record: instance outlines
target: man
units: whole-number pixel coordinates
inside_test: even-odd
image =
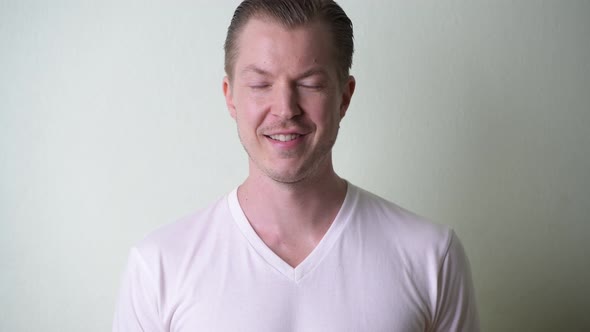
[[[223,91],[230,114],[236,121],[240,139],[249,156],[249,175],[241,186],[208,208],[153,233],[132,250],[115,317],[114,331],[479,331],[468,264],[462,248],[454,233],[446,227],[430,223],[395,205],[346,182],[333,170],[331,150],[355,89],[355,80],[349,73],[353,53],[352,24],[340,7],[331,0],[246,0],[237,8],[228,31]]]

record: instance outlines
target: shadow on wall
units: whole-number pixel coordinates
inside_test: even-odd
[[[586,79],[581,74],[556,80],[561,75],[550,72],[535,59],[526,64],[498,62],[484,69],[476,58],[468,61],[460,71],[441,72],[440,67],[453,67],[440,58],[439,63],[420,63],[421,71],[428,74],[415,83],[417,88],[416,99],[393,107],[401,112],[411,110],[408,115],[388,115],[374,124],[372,132],[376,133],[397,131],[396,140],[383,151],[368,158],[378,165],[395,165],[397,169],[388,187],[392,191],[411,188],[404,197],[423,204],[435,220],[452,225],[461,237],[471,261],[477,292],[483,331],[590,331],[590,317],[586,312],[590,306],[590,266],[587,262],[590,245],[586,238],[590,231],[590,175],[590,158],[587,152],[590,141],[587,126],[590,122],[590,99],[579,87]],[[405,97],[403,91],[391,98],[397,102]],[[427,103],[419,99],[420,95],[429,96]],[[558,72],[568,71],[562,67]]]
[[[583,166],[588,160],[574,160],[578,146],[576,139],[559,129],[573,127],[581,120],[574,112],[556,112],[547,96],[536,95],[525,86],[517,86],[486,76],[476,73],[480,84],[471,86],[464,94],[463,110],[456,111],[456,132],[445,144],[451,157],[438,160],[448,172],[438,173],[447,179],[432,179],[444,185],[441,189],[441,209],[449,214],[444,217],[456,222],[466,234],[464,241],[469,248],[479,300],[483,329],[491,331],[590,331],[590,318],[585,312],[590,306],[590,267],[586,255],[590,250],[583,234],[590,234],[587,220],[590,210],[581,198],[590,184]]]

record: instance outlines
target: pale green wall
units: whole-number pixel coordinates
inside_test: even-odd
[[[590,263],[590,174],[590,1],[355,1],[340,1],[355,23],[357,50],[353,71],[358,83],[357,92],[342,128],[335,154],[336,169],[347,179],[434,220],[452,225],[462,238],[471,260],[484,331],[590,331]],[[0,0],[0,331],[109,331],[119,279],[128,248],[149,231],[206,204],[239,184],[246,174],[246,160],[221,97],[222,47],[225,29],[237,1],[115,1],[111,2],[17,1]]]

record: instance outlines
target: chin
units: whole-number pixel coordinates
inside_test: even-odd
[[[306,174],[294,173],[296,174],[290,173],[285,173],[268,171],[264,173],[271,179],[276,182],[287,184],[293,184],[301,182],[306,178]]]
[[[316,177],[320,166],[318,163],[313,163],[313,164],[300,167],[298,169],[280,170],[267,168],[263,169],[263,173],[268,177],[274,181],[281,183],[288,184],[292,184],[301,183]]]

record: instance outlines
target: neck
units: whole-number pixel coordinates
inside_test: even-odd
[[[281,183],[273,180],[257,172],[252,172],[238,190],[238,198],[241,206],[254,228],[272,229],[275,234],[295,234],[299,231],[327,230],[338,212],[346,195],[347,183],[336,174],[331,165],[321,172],[316,172],[315,176],[296,183]]]
[[[338,213],[346,195],[347,183],[337,175],[330,164],[321,171],[315,172],[315,176],[296,183],[280,183],[259,172],[251,166],[250,175],[238,189],[238,199],[246,217],[255,231],[268,247],[286,262],[293,267],[302,262],[317,245],[326,233]]]

